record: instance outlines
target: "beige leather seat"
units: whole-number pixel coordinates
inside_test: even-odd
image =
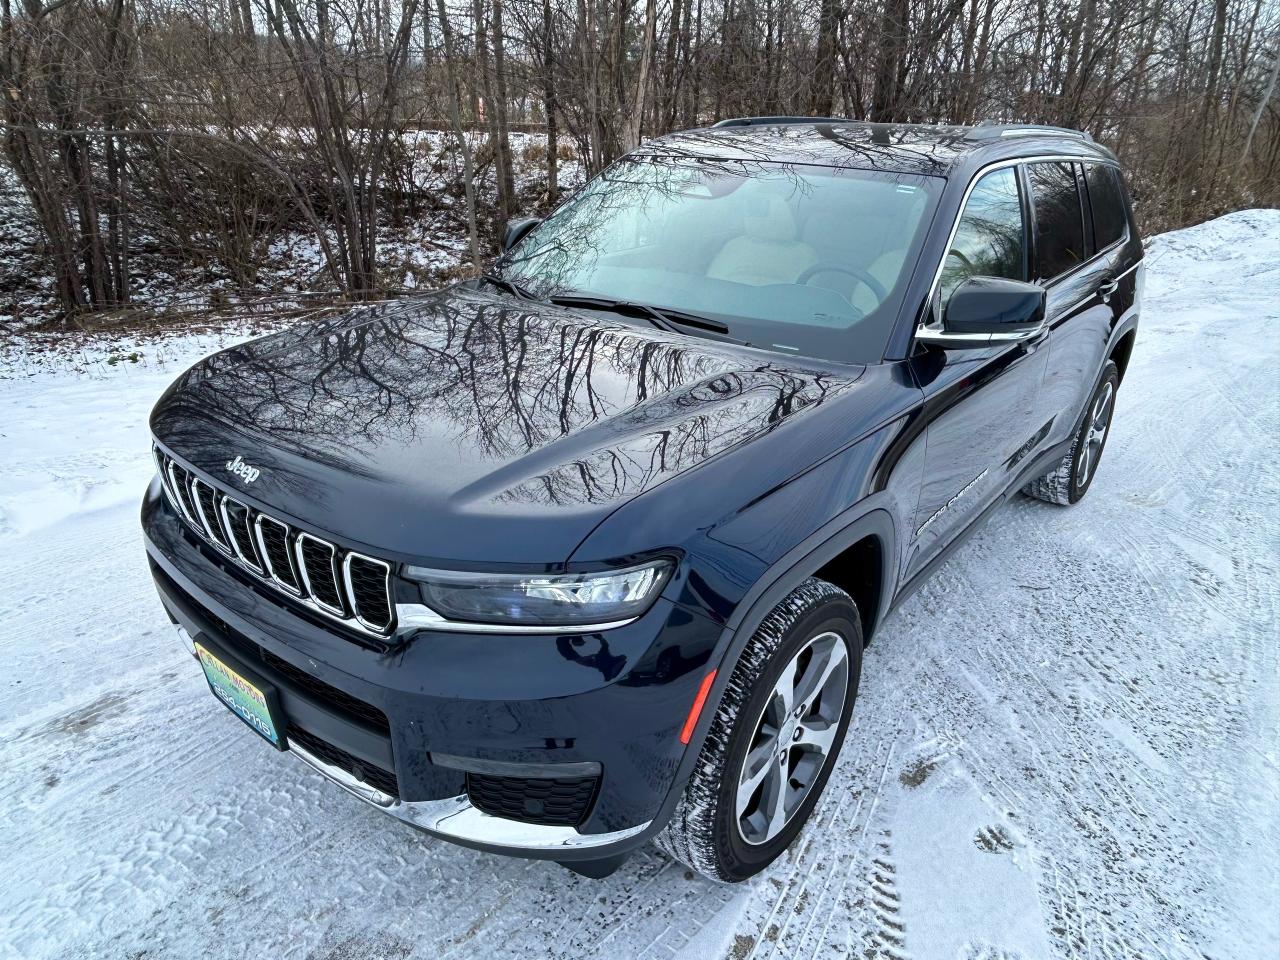
[[[744,234],[727,241],[707,268],[707,277],[751,285],[794,283],[803,272],[818,261],[817,253],[811,245],[796,238],[797,226],[789,205],[780,197],[763,195],[753,199],[752,208],[744,217]]]

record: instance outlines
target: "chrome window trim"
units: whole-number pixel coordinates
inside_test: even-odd
[[[342,561],[342,574],[346,595],[350,602],[353,616],[362,626],[379,633],[387,633],[396,619],[396,606],[391,589],[391,565],[382,559],[349,550]],[[382,627],[367,620],[361,615],[360,608],[352,583],[350,568],[353,559],[359,559],[382,567],[386,575],[384,581],[387,609],[391,621]]]
[[[259,513],[254,522],[257,545],[261,554],[269,579],[282,590],[291,596],[300,599],[304,597],[302,590],[287,583],[276,572],[265,544],[262,529],[264,522],[273,524],[284,529],[285,545],[285,552],[290,564],[290,570],[298,584],[302,582],[297,570],[294,556],[289,544],[289,529],[288,525],[265,514]]]
[[[328,559],[329,575],[335,592],[342,600],[342,592],[339,581],[336,547],[333,543],[299,530],[294,542],[295,561],[297,569],[301,571],[302,584],[309,600],[322,610],[342,619],[346,619],[346,612],[344,608],[331,606],[318,596],[313,586],[303,548],[304,541],[311,541],[328,550]]]
[[[1119,164],[1100,158],[1053,154],[1047,154],[994,161],[978,169],[968,183],[953,221],[941,256],[936,267],[925,301],[927,318],[931,312],[934,298],[938,293],[947,255],[951,249],[972,193],[985,176],[1002,169],[1040,163],[1060,162],[1104,164],[1119,169]],[[926,320],[917,324],[914,334],[915,341],[928,344],[945,345],[949,340],[973,342],[974,338],[948,334],[938,326],[930,326]],[[1106,250],[1097,252],[1087,260],[1045,282],[1046,291],[1112,248]],[[994,343],[1022,340],[1037,335],[1049,325],[1047,317],[1045,325],[1027,336],[1007,335],[991,335],[1001,338]],[[1034,217],[1034,199],[1029,197],[1029,213]],[[1127,221],[1126,232],[1119,244],[1127,242],[1130,235]],[[1034,222],[1023,226],[1034,229]]]
[[[584,849],[609,845],[641,834],[651,826],[651,821],[608,833],[585,834],[572,827],[525,823],[488,814],[474,807],[465,794],[438,800],[420,801],[403,801],[357,779],[341,768],[328,763],[300,746],[290,742],[289,749],[300,761],[354,796],[401,820],[442,837],[512,849],[537,850]]]

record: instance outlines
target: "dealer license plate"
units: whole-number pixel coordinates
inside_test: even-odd
[[[218,698],[252,729],[278,748],[282,746],[280,736],[275,724],[269,704],[270,691],[264,690],[240,674],[197,640],[195,644],[196,652],[211,690]]]

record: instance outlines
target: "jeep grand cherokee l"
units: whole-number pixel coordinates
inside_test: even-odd
[[[142,505],[147,549],[160,597],[216,695],[268,742],[400,820],[466,847],[555,861],[600,877],[649,840],[706,876],[734,882],[763,869],[793,841],[818,800],[850,723],[864,646],[884,620],[1002,501],[1020,491],[1057,504],[1075,503],[1093,482],[1137,326],[1143,255],[1115,157],[1080,133],[1036,126],[925,127],[770,118],[669,135],[616,162],[544,220],[513,223],[490,273],[430,295],[359,309],[229,349],[193,366],[160,399],[151,418],[158,472]]]

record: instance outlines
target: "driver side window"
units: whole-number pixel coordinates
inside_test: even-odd
[[[1008,167],[984,175],[971,192],[962,213],[955,237],[944,262],[939,291],[939,308],[944,309],[952,293],[964,281],[975,275],[1025,280],[1025,231],[1016,168]]]

